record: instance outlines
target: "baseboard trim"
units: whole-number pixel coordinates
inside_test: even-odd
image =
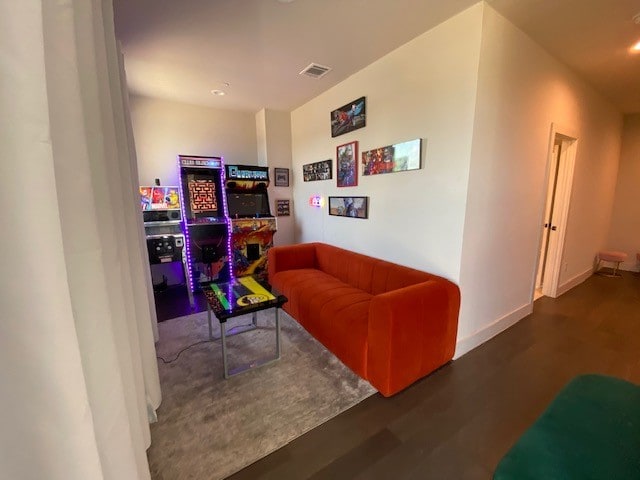
[[[508,314],[490,324],[466,338],[457,341],[455,354],[453,358],[454,360],[462,356],[500,333],[513,325],[523,318],[533,312],[533,303],[529,303],[520,307]]]
[[[558,294],[556,298],[562,295],[573,288],[582,283],[590,277],[594,272],[591,268],[567,281],[558,287],[556,294]]]

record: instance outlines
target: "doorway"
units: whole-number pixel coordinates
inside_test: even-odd
[[[535,278],[533,300],[545,296],[557,297],[559,277],[562,271],[568,266],[562,261],[562,257],[571,192],[577,142],[577,137],[569,133],[565,130],[553,125],[550,140],[550,152],[548,156],[547,178],[541,227],[537,269]]]

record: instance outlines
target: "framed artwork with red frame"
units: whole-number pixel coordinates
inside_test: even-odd
[[[358,185],[358,170],[357,166],[358,152],[358,141],[354,141],[338,146],[336,150],[337,163],[336,167],[337,173],[337,187],[349,187]]]

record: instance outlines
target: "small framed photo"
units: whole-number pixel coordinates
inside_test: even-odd
[[[290,216],[290,200],[288,199],[276,199],[276,216]]]
[[[274,185],[277,187],[289,187],[289,168],[274,168],[274,173],[275,181]]]
[[[329,197],[329,215],[366,219],[368,218],[368,197]]]
[[[327,180],[332,178],[332,159],[322,161],[303,165],[303,181],[308,182],[310,181]]]
[[[357,170],[358,146],[357,140],[352,142],[338,146],[336,151],[337,161],[337,187],[344,187],[357,186],[358,182]]]
[[[366,97],[361,97],[348,103],[337,109],[331,112],[331,134],[333,138],[338,136],[366,126]]]

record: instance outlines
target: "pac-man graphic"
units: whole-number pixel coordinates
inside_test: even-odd
[[[270,299],[268,296],[260,294],[248,294],[250,295],[245,295],[241,297],[237,301],[238,305],[243,306],[248,306],[264,302]]]

